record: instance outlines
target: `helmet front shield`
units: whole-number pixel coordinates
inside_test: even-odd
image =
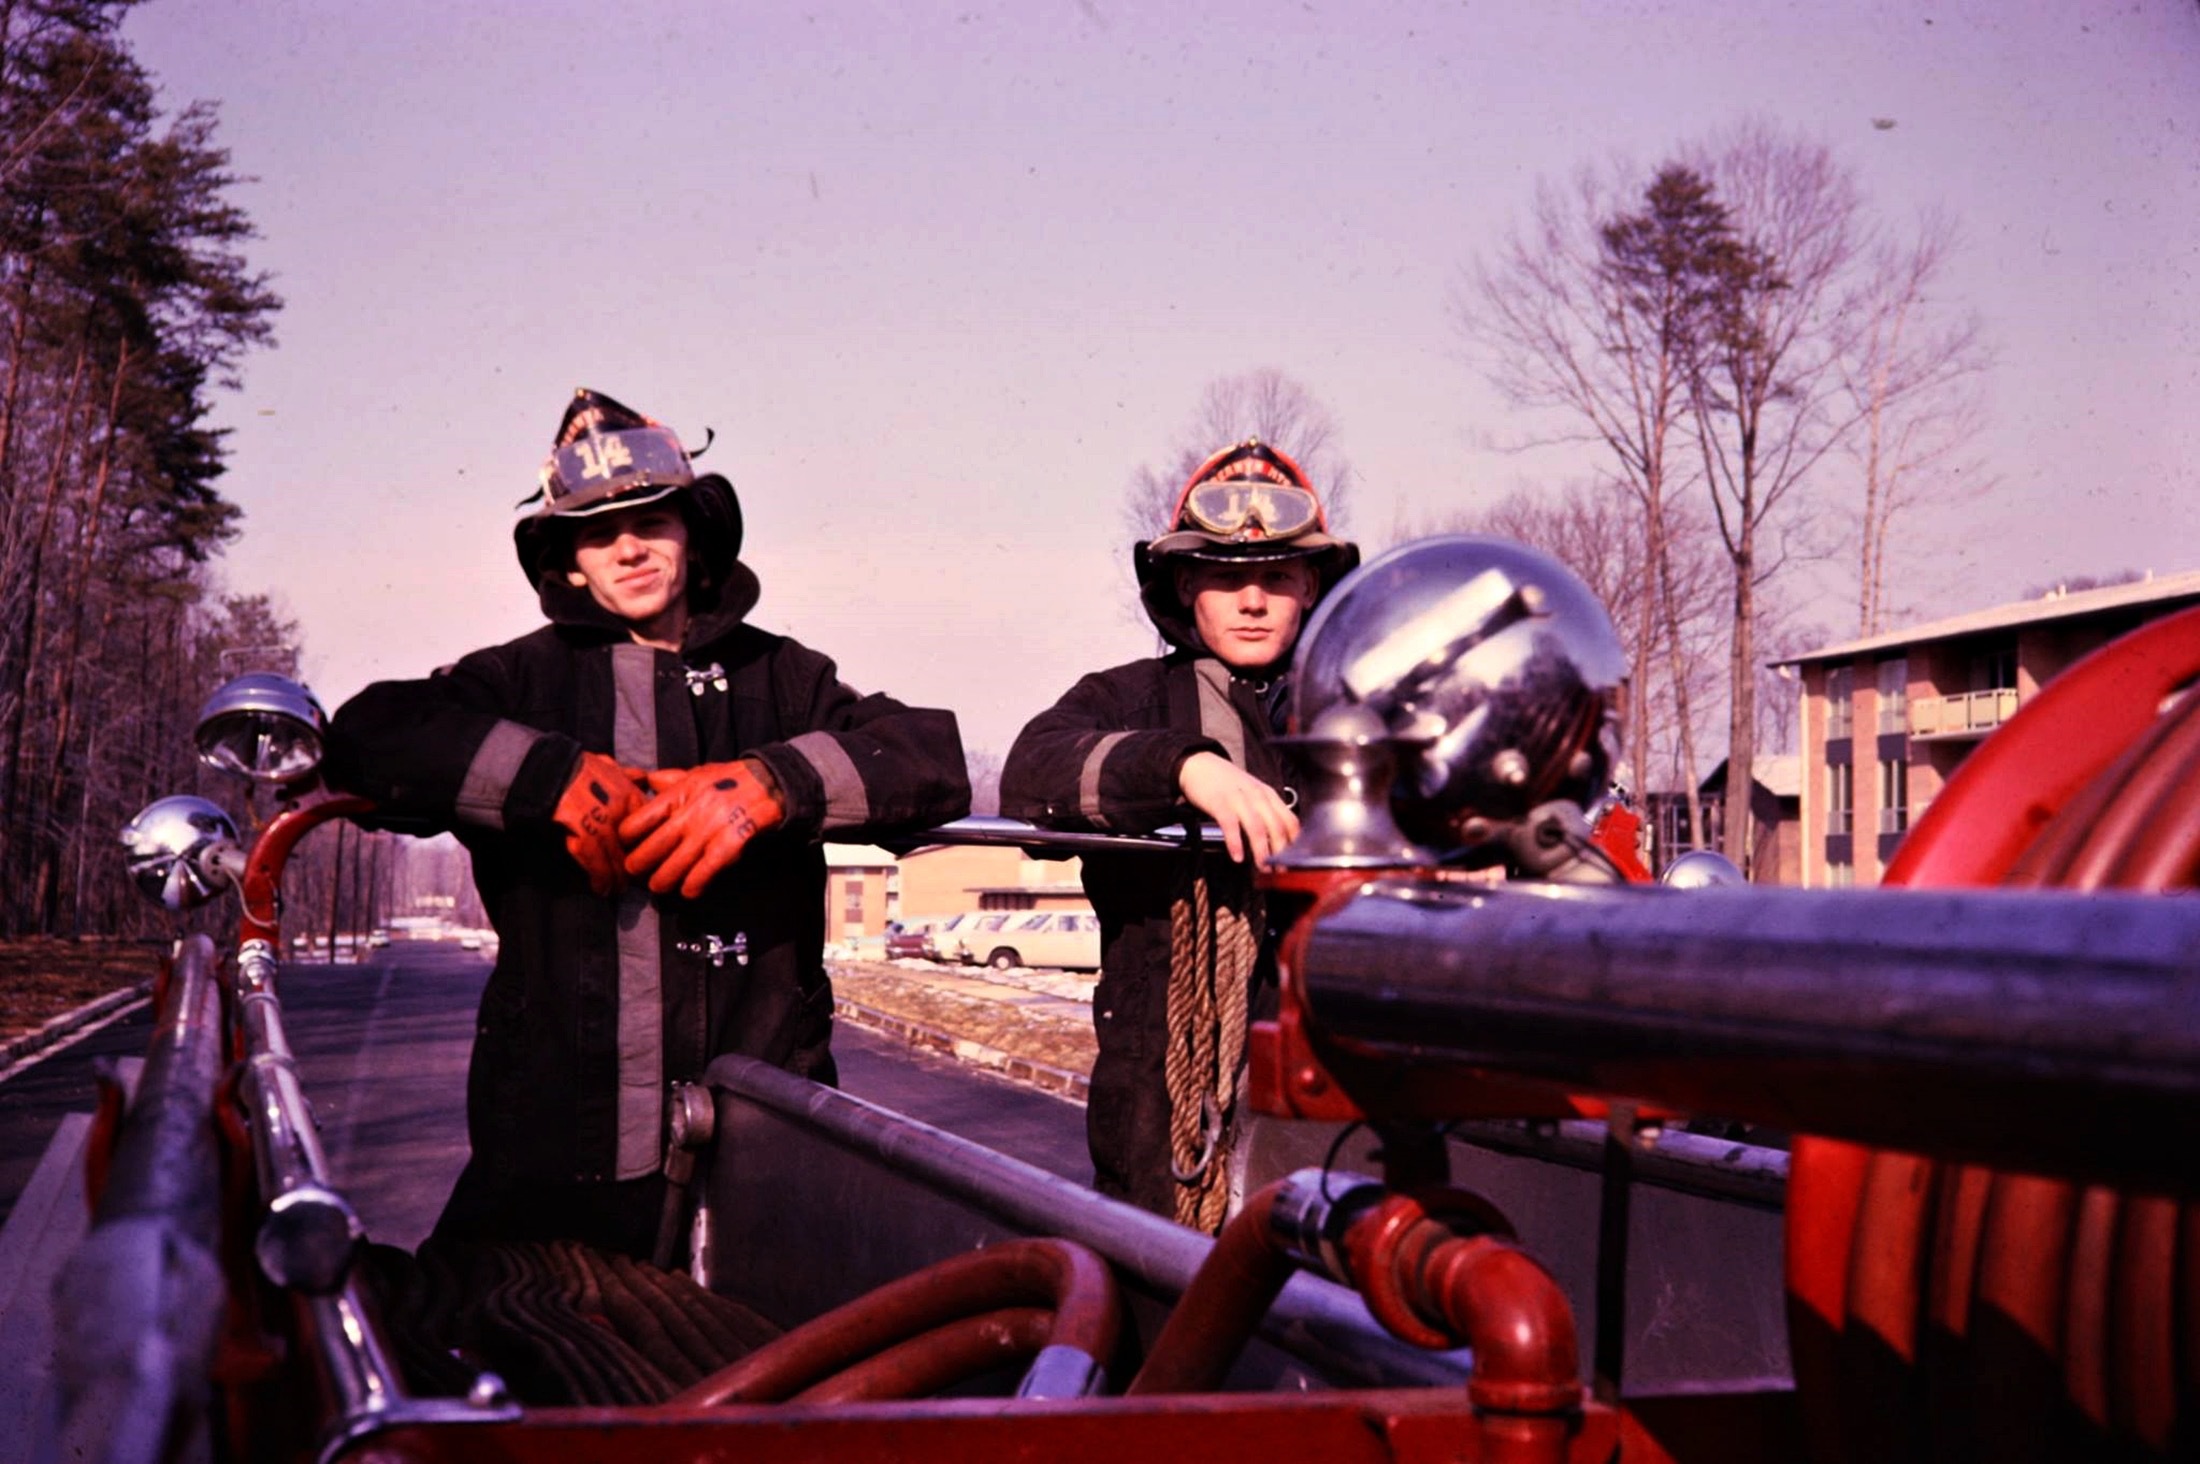
[[[688,456],[675,433],[664,427],[647,426],[592,433],[555,448],[541,470],[542,515],[583,515],[629,505],[638,491],[654,488],[663,490],[650,496],[655,498],[692,483],[696,477]]]

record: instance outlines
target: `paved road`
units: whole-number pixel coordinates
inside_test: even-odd
[[[386,947],[361,966],[297,964],[287,969],[282,992],[289,1031],[338,1184],[350,1195],[375,1239],[410,1247],[424,1237],[464,1157],[464,1069],[487,958],[452,946],[423,944]],[[889,1042],[843,1023],[835,1039],[844,1090],[1082,1182],[1090,1180],[1081,1107]],[[64,1115],[94,1107],[96,1060],[141,1055],[150,1036],[149,1014],[142,1010],[0,1084],[0,1224],[4,1222]]]

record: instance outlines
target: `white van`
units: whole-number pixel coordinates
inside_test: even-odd
[[[993,912],[957,934],[959,960],[1005,970],[1016,966],[1095,970],[1100,966],[1100,920],[1095,913],[1072,911]]]

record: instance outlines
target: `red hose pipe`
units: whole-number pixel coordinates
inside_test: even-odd
[[[1112,1273],[1098,1256],[1081,1245],[1055,1239],[1010,1241],[944,1260],[810,1321],[667,1400],[664,1407],[682,1412],[725,1404],[781,1402],[885,1350],[942,1325],[1014,1305],[1043,1305],[1055,1313],[1049,1344],[1081,1351],[1098,1368],[1110,1356],[1121,1327],[1121,1304]]]
[[[1561,1289],[1542,1267],[1508,1240],[1460,1229],[1505,1229],[1503,1217],[1476,1196],[1442,1190],[1423,1197],[1389,1193],[1365,1178],[1307,1170],[1272,1184],[1253,1196],[1222,1233],[1127,1392],[1137,1394],[1207,1390],[1217,1387],[1297,1263],[1357,1287],[1375,1317],[1404,1339],[1429,1347],[1470,1346],[1475,1356],[1467,1391],[1482,1430],[1481,1458],[1489,1464],[1558,1464],[1578,1423],[1583,1397],[1572,1312]]]
[[[1050,1342],[1055,1322],[1054,1314],[1043,1307],[1021,1307],[996,1310],[953,1321],[884,1350],[795,1395],[792,1402],[829,1404],[928,1397],[955,1383],[997,1367],[1026,1362]]]
[[[1141,1368],[1126,1389],[1126,1395],[1214,1391],[1218,1387],[1297,1266],[1269,1219],[1298,1178],[1294,1176],[1273,1182],[1251,1196],[1227,1224],[1169,1316]]]
[[[2070,1188],[1963,1167],[1927,1166],[1934,1243],[1916,1272],[1878,1253],[1889,1237],[1906,1234],[1921,1193],[1905,1185],[1865,1191],[1866,1170],[1919,1163],[1798,1137],[1791,1166],[1788,1220],[1791,1351],[1801,1404],[1820,1458],[1872,1457],[1872,1442],[1853,1426],[1872,1387],[1842,1363],[1869,1331],[1923,1371],[1922,1402],[1933,1436],[1923,1450],[1974,1449],[1961,1418],[2024,1455],[2046,1447],[2049,1396],[2069,1397],[2092,1425],[2162,1448],[2175,1425],[2177,1313],[2162,1283],[2180,1272],[2173,1222],[2152,1211],[2127,1223],[2103,1200],[2087,1225]],[[2200,820],[2183,811],[2200,776],[2200,716],[2190,702],[2164,715],[2166,701],[2200,671],[2200,611],[2186,611],[2134,632],[2061,674],[1972,756],[1913,829],[1887,873],[1885,884],[2164,889],[2191,884],[2200,872]],[[1898,1344],[1911,1310],[1927,1328],[1913,1351]],[[1878,1414],[1896,1411],[1898,1394],[1883,1394]]]
[[[1571,1305],[1544,1267],[1509,1241],[1488,1235],[1458,1236],[1411,1195],[1392,1195],[1350,1224],[1343,1249],[1373,1313],[1387,1322],[1402,1309],[1422,1326],[1416,1330],[1436,1346],[1467,1345],[1475,1354],[1468,1395],[1478,1408],[1500,1413],[1557,1417],[1577,1411],[1583,1398]],[[1555,1432],[1562,1455],[1565,1429]]]

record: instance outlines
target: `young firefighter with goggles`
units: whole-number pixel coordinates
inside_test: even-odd
[[[1329,535],[1322,503],[1296,463],[1269,445],[1249,439],[1214,454],[1194,472],[1160,537],[1133,548],[1142,604],[1170,648],[1162,656],[1088,674],[1020,733],[1003,768],[1002,812],[1055,828],[1142,833],[1189,818],[1218,824],[1226,848],[1181,859],[1140,853],[1085,855],[1083,882],[1103,925],[1103,972],[1093,1003],[1099,1050],[1091,1084],[1087,1131],[1098,1189],[1205,1230],[1218,1229],[1228,1205],[1238,1082],[1250,1005],[1272,981],[1272,963],[1252,883],[1253,870],[1290,842],[1299,829],[1284,765],[1269,740],[1283,729],[1292,651],[1307,613],[1359,559],[1357,547]]]

